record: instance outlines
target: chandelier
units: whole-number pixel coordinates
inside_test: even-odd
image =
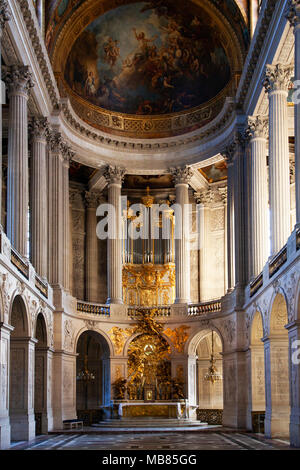
[[[214,356],[214,333],[212,329],[212,352],[210,362],[210,368],[209,366],[208,371],[205,375],[203,380],[208,381],[212,383],[213,384],[217,381],[221,381],[222,379],[222,375],[218,372],[215,364],[216,360]]]
[[[87,365],[88,357],[89,356],[85,355],[84,362],[84,368],[78,373],[76,378],[78,381],[82,381],[86,383],[89,382],[93,381],[95,380],[95,376],[93,372],[89,371]]]

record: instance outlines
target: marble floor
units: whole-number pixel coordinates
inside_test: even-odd
[[[110,451],[125,450],[129,451],[140,450],[184,451],[197,450],[286,450],[290,449],[289,444],[287,441],[277,439],[269,440],[258,434],[254,434],[223,431],[220,427],[218,431],[214,430],[207,431],[191,432],[176,432],[176,431],[161,433],[157,432],[147,433],[130,433],[92,434],[84,430],[80,433],[62,433],[39,436],[34,441],[28,442],[17,442],[12,444],[11,450],[87,450]]]

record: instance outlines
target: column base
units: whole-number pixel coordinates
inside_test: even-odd
[[[26,440],[30,440],[34,439],[36,434],[35,431],[35,423],[34,414],[16,414],[10,416],[11,430],[11,440],[14,441]]]
[[[184,304],[186,305],[191,303],[190,299],[176,298],[174,303],[177,304]]]
[[[121,299],[108,298],[106,302],[107,306],[108,305],[114,304],[123,305],[123,300]]]
[[[4,418],[0,418],[0,450],[2,450],[10,448],[11,440],[11,428],[9,420],[9,416]]]

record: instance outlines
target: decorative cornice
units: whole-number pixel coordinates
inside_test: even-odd
[[[172,174],[174,183],[175,183],[175,186],[179,184],[189,184],[193,175],[193,172],[190,167],[187,166],[183,167],[170,168],[170,173]]]
[[[48,56],[44,43],[41,36],[40,30],[32,2],[25,0],[18,0],[17,2],[21,10],[25,24],[29,34],[29,37],[41,71],[43,75],[44,80],[52,105],[54,109],[59,109],[59,94]]]
[[[31,72],[29,66],[21,65],[13,65],[11,66],[4,66],[2,70],[2,77],[8,87],[8,91],[9,95],[14,94],[23,94],[28,97],[30,90],[34,85]]]
[[[266,67],[266,72],[265,79],[263,83],[266,92],[271,92],[281,90],[287,92],[289,86],[291,82],[291,78],[294,70],[294,65],[292,64],[287,65],[278,63],[273,65],[269,64]]]
[[[224,131],[224,128],[230,124],[230,118],[233,118],[235,110],[235,105],[232,98],[227,98],[224,106],[221,112],[215,119],[196,134],[184,136],[184,135],[170,139],[166,142],[162,141],[151,141],[137,142],[131,141],[129,142],[116,136],[103,136],[101,132],[93,129],[93,128],[80,119],[73,109],[69,99],[65,99],[61,100],[62,110],[67,121],[73,128],[83,136],[100,143],[104,146],[111,148],[134,150],[157,151],[165,150],[169,148],[177,148],[191,144],[201,143],[212,136]]]
[[[50,132],[49,123],[46,117],[32,117],[32,118],[29,123],[29,131],[31,139],[46,139]]]
[[[258,115],[256,116],[249,116],[248,119],[248,126],[246,130],[246,135],[249,139],[260,138],[264,138],[266,139],[268,135],[268,125],[269,121],[267,116],[262,116]]]
[[[105,177],[109,185],[112,184],[122,184],[125,174],[126,169],[121,167],[115,166],[116,167],[111,166],[107,166],[104,173],[104,177]]]
[[[293,27],[299,24],[300,24],[300,0],[289,0],[288,8],[287,10],[286,17],[287,19]]]
[[[238,108],[242,109],[247,94],[252,80],[257,63],[261,53],[262,49],[268,30],[271,20],[278,0],[268,0],[265,8],[263,13],[263,17],[261,21],[255,43],[248,63],[247,70],[238,98],[237,104]]]
[[[7,0],[0,0],[0,36],[1,36],[3,28],[5,27],[6,22],[8,22],[11,18],[10,12],[8,6]]]

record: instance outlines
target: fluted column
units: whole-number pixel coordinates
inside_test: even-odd
[[[68,249],[69,243],[69,178],[69,162],[73,155],[69,147],[63,141],[59,132],[52,132],[49,136],[49,145],[50,149],[49,153],[48,172],[48,208],[49,212],[48,223],[49,241],[48,250],[49,280],[51,284],[62,286],[67,289],[69,288],[69,253]]]
[[[290,194],[289,161],[288,126],[287,105],[288,86],[290,82],[290,78],[293,71],[293,66],[289,65],[275,64],[277,65],[267,65],[266,70],[266,76],[264,84],[269,97],[269,189],[270,211],[271,253],[276,254],[285,244],[290,234]]]
[[[37,273],[41,276],[47,278],[47,232],[45,228],[47,224],[47,177],[46,179],[47,172],[46,149],[47,144],[46,137],[48,129],[48,123],[46,118],[33,118],[30,124],[32,150],[31,161],[30,196],[31,220],[31,261]]]
[[[296,87],[296,99],[294,105],[295,131],[295,181],[296,203],[296,223],[299,227],[300,221],[300,97],[299,93],[300,75],[300,0],[291,0],[289,6],[288,18],[294,29],[295,44],[294,67],[294,75]]]
[[[2,81],[1,58],[1,53],[2,55],[1,46],[2,34],[5,27],[6,22],[10,20],[10,16],[8,8],[8,4],[6,0],[0,0],[0,84],[2,84],[1,79]],[[0,227],[3,223],[2,218],[2,92],[4,96],[4,90],[0,89],[0,95],[1,93],[0,101],[1,99],[0,112],[0,167]]]
[[[28,184],[28,130],[27,105],[30,87],[34,87],[30,71],[28,66],[23,66],[15,65],[4,69],[4,79],[8,87],[9,105],[8,153],[7,201],[7,234],[12,244],[21,255],[27,256],[28,218],[29,189]]]
[[[99,268],[98,263],[98,239],[96,233],[97,221],[96,210],[101,200],[101,192],[96,191],[85,192],[86,212],[86,300],[90,302],[98,302],[99,298],[99,279],[98,272]]]
[[[107,304],[123,304],[122,285],[122,231],[121,208],[121,187],[125,172],[123,168],[109,166],[105,172],[105,176],[108,182],[108,203],[112,205],[114,209],[114,215],[113,213],[110,235],[107,241],[107,250],[108,294]]]
[[[181,209],[177,213],[175,209],[175,231],[176,235],[175,242],[175,261],[176,283],[176,296],[175,303],[183,304],[190,302],[190,262],[189,239],[189,233],[190,229],[189,224],[189,200],[188,189],[190,180],[192,176],[192,171],[189,167],[177,168],[172,168],[171,171],[174,180],[176,192],[176,206]]]
[[[235,256],[234,249],[235,251],[234,236],[234,168],[233,161],[234,149],[234,145],[229,145],[225,150],[224,154],[223,154],[226,160],[227,168],[227,222],[226,226],[227,230],[227,276],[228,292],[232,291],[235,285]]]
[[[251,264],[251,276],[256,277],[262,270],[268,258],[269,252],[268,239],[269,241],[268,218],[268,196],[267,189],[268,185],[267,170],[267,159],[266,152],[268,125],[268,117],[257,116],[255,117],[249,117],[247,133],[249,137],[251,150],[250,161],[250,222]]]
[[[236,286],[242,287],[246,285],[247,281],[248,268],[247,223],[247,189],[245,145],[245,140],[243,132],[238,131],[235,137],[234,144],[233,168],[234,186],[234,243],[235,279]]]
[[[62,186],[63,200],[63,218],[62,222],[63,228],[63,285],[68,291],[70,288],[70,249],[69,245],[70,239],[70,223],[69,184],[69,170],[70,162],[73,158],[74,154],[68,145],[64,144],[63,149],[63,157],[62,176],[63,188]]]

